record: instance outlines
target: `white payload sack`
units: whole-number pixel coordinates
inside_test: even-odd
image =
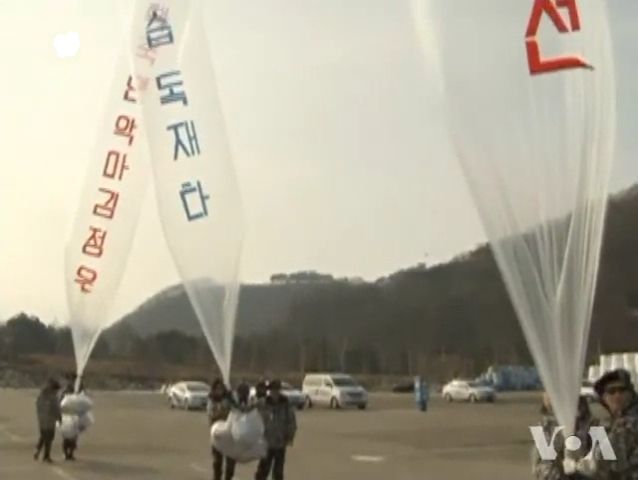
[[[240,463],[246,463],[263,458],[267,455],[267,445],[264,438],[264,426],[260,415],[255,409],[250,412],[244,413],[236,411],[232,411],[226,421],[221,421],[214,424],[211,429],[211,445],[225,456],[231,458]]]
[[[58,430],[63,438],[67,440],[72,440],[78,437],[80,433],[80,426],[79,417],[75,415],[63,414],[61,421],[57,423]]]
[[[93,413],[89,411],[89,412],[86,413],[78,417],[78,422],[79,430],[82,434],[83,433],[87,430],[95,423],[95,419]]]
[[[230,429],[233,440],[238,444],[245,447],[249,447],[257,443],[259,439],[263,438],[265,429],[263,421],[258,411],[254,409],[249,412],[243,413],[235,410],[231,411],[227,420],[231,428]]]
[[[93,403],[90,398],[83,393],[71,394],[64,397],[61,403],[61,409],[63,414],[65,414],[81,416],[91,411],[93,407]]]

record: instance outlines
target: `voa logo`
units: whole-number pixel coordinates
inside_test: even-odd
[[[535,445],[541,459],[551,461],[556,459],[557,453],[554,447],[554,442],[558,433],[564,430],[563,426],[555,427],[551,437],[548,442],[542,426],[533,426],[529,427],[533,437]],[[593,459],[593,453],[597,446],[603,459],[612,461],[617,459],[605,430],[605,428],[600,426],[592,426],[589,430],[589,435],[592,441],[591,448],[585,459]],[[576,452],[583,446],[581,440],[576,436],[572,435],[565,439],[565,450]]]

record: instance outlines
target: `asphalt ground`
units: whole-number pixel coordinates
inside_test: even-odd
[[[285,475],[288,480],[389,480],[525,479],[531,478],[530,457],[532,442],[528,427],[538,423],[539,394],[503,394],[492,404],[447,403],[435,398],[425,413],[416,410],[412,395],[372,394],[367,411],[314,409],[297,412],[299,428],[295,444],[289,449]],[[54,466],[35,462],[32,457],[36,440],[35,391],[0,390],[0,480],[96,480],[115,479],[138,480],[199,480],[213,477],[206,415],[202,412],[170,411],[163,395],[152,393],[91,393],[95,406],[96,423],[80,440],[77,462],[70,463],[62,461],[61,440],[57,435],[54,447]],[[255,463],[239,466],[235,479],[240,480],[253,479]]]

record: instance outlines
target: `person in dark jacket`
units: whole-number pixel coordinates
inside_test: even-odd
[[[606,407],[610,414],[604,425],[616,460],[599,461],[599,478],[619,480],[633,480],[638,479],[638,400],[629,372],[623,369],[618,369],[606,373],[595,383],[594,388],[602,403]]]
[[[78,447],[78,436],[72,438],[63,438],[63,451],[65,460],[70,461],[75,461],[75,452]],[[61,402],[66,396],[75,394],[75,384],[78,377],[74,374],[70,374],[67,379],[67,384],[61,395],[60,400]],[[80,382],[79,389],[78,393],[84,393],[84,387],[82,382]]]
[[[54,379],[49,379],[46,385],[41,391],[36,402],[36,408],[40,434],[39,440],[37,444],[34,459],[38,460],[41,452],[44,448],[44,453],[43,462],[52,463],[51,455],[51,448],[55,435],[56,423],[61,420],[61,413],[58,395],[60,388],[60,384]]]
[[[287,398],[281,392],[281,381],[274,380],[269,383],[269,394],[266,400],[262,415],[265,420],[265,437],[268,447],[267,456],[259,462],[255,476],[255,480],[267,480],[271,472],[274,480],[284,480],[284,469],[287,447],[292,445],[296,432],[297,427],[294,409],[290,405]]]
[[[252,410],[255,406],[250,400],[250,384],[243,382],[237,386],[236,390],[236,394],[233,399],[232,408],[236,409],[244,413]]]
[[[579,397],[577,415],[574,432],[574,436],[578,438],[581,446],[578,451],[572,452],[565,448],[565,440],[562,430],[554,436],[554,433],[559,426],[553,411],[548,395],[544,393],[541,409],[543,431],[548,441],[554,437],[553,447],[557,457],[553,460],[543,460],[540,456],[538,451],[534,446],[533,453],[533,473],[535,480],[584,480],[590,477],[578,469],[591,466],[584,460],[592,446],[589,430],[595,421],[591,413],[587,399],[583,396]],[[571,471],[566,471],[565,465],[571,462]]]
[[[211,427],[216,423],[227,419],[231,408],[232,400],[229,392],[221,379],[216,379],[213,383],[207,406],[207,410],[209,421]],[[230,480],[234,477],[236,466],[236,461],[223,455],[223,454],[213,447],[212,449],[213,461],[213,479],[216,480]],[[226,468],[224,473],[224,459],[226,464]]]

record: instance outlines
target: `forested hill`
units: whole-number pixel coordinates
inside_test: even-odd
[[[365,372],[409,372],[434,366],[442,362],[456,369],[476,371],[493,362],[529,362],[527,348],[490,250],[483,246],[448,263],[428,268],[423,265],[401,271],[371,283],[336,280],[329,276],[304,272],[292,275],[275,275],[271,284],[245,286],[241,292],[237,332],[241,340],[236,361],[248,368],[266,360],[276,368],[300,369],[315,368],[345,368]],[[638,350],[638,317],[632,316],[632,306],[638,306],[638,186],[614,197],[610,202],[592,330],[590,355],[612,350]],[[198,335],[199,327],[182,287],[174,287],[158,294],[125,318],[114,330],[125,324],[144,336],[172,329]]]

